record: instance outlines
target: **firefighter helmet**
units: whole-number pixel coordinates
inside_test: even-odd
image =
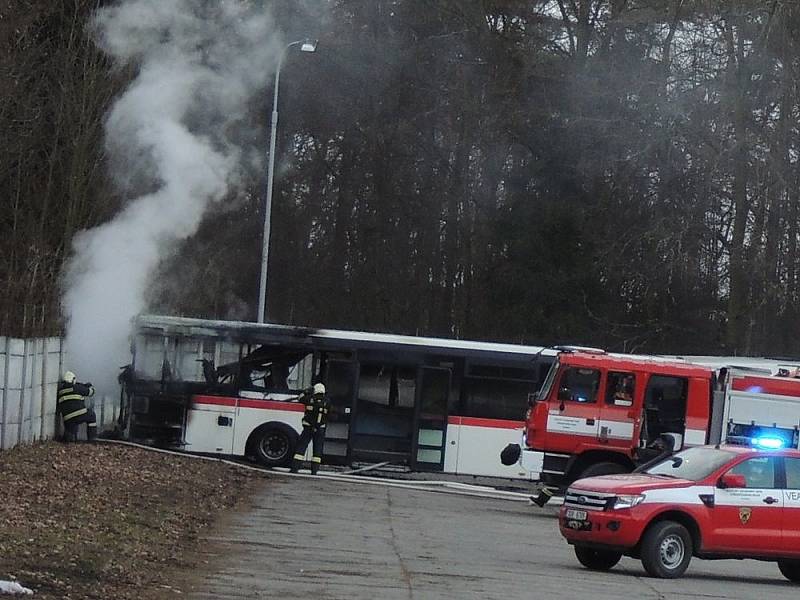
[[[63,381],[72,384],[76,381],[76,376],[73,372],[69,371],[65,371],[63,375]]]
[[[313,386],[313,394],[316,395],[324,395],[326,391],[324,384],[320,383],[318,383]]]

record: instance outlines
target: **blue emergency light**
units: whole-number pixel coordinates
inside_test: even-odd
[[[725,443],[749,446],[765,450],[776,450],[798,446],[798,434],[797,427],[793,430],[785,428],[760,426],[753,424],[735,424],[731,423]]]
[[[752,444],[757,447],[764,449],[780,449],[786,446],[786,442],[784,439],[777,437],[761,437],[752,439]]]

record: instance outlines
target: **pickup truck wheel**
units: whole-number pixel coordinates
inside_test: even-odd
[[[276,427],[266,427],[254,433],[251,442],[252,454],[261,465],[269,467],[284,466],[288,465],[291,459],[294,445],[294,441],[291,436],[286,430]]]
[[[693,553],[693,545],[691,536],[684,526],[672,521],[663,521],[651,526],[644,534],[641,545],[641,561],[648,574],[653,577],[664,578],[676,578],[682,575],[687,569]]]
[[[574,550],[578,561],[585,567],[591,570],[600,571],[608,571],[618,563],[622,556],[622,553],[594,549],[589,547],[575,545]]]
[[[584,478],[596,476],[617,474],[621,474],[629,472],[624,466],[613,462],[600,462],[591,465],[586,468],[580,473],[579,478]]]
[[[778,562],[778,566],[781,573],[789,580],[796,583],[800,583],[800,561],[796,560],[782,560]]]

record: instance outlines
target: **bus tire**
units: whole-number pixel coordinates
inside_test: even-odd
[[[600,462],[588,466],[579,474],[578,479],[596,476],[628,473],[630,470],[618,463],[612,462]]]
[[[248,442],[250,453],[260,465],[268,467],[288,466],[292,458],[298,437],[296,432],[291,428],[281,423],[271,423],[259,426],[251,435]]]
[[[614,567],[620,560],[622,556],[622,552],[616,552],[596,549],[584,546],[576,545],[574,549],[576,557],[581,564],[588,569],[596,571],[607,571]]]
[[[777,564],[780,571],[789,581],[796,583],[800,583],[800,560],[779,560]]]
[[[672,521],[662,521],[654,524],[643,535],[641,545],[641,561],[647,573],[653,577],[670,579],[680,577],[687,569],[693,553],[693,544],[691,536],[686,528],[679,523]]]

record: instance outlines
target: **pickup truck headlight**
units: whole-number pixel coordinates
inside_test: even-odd
[[[628,509],[634,507],[643,502],[645,498],[644,493],[639,495],[621,495],[616,497],[611,507],[612,510]]]

